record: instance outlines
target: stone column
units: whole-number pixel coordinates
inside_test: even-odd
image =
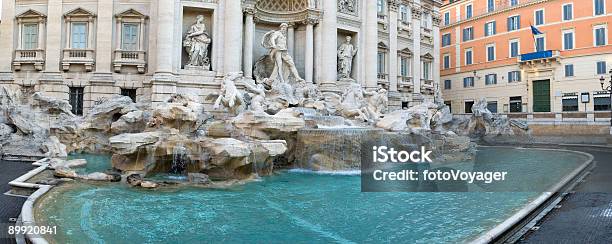
[[[320,59],[321,65],[320,69],[321,75],[321,92],[332,92],[339,93],[340,91],[337,85],[337,10],[337,5],[336,1],[328,0],[330,1],[322,1],[324,11],[322,20],[320,24],[321,26],[321,33],[323,40],[321,44],[321,55]]]
[[[62,44],[61,46],[62,32],[62,23],[65,23],[62,20],[62,13],[63,9],[62,4],[62,0],[49,0],[48,4],[46,40],[47,44],[45,50],[45,73],[59,73],[59,67],[61,56]],[[39,38],[43,38],[43,36],[39,34]]]
[[[96,41],[96,73],[101,74],[105,74],[107,75],[111,73],[111,65],[113,49],[113,40],[112,36],[113,30],[113,17],[114,1],[98,1],[98,17]],[[114,33],[117,35],[121,35],[121,33]]]
[[[248,6],[243,9],[244,14],[246,15],[245,19],[244,30],[244,38],[243,61],[243,70],[245,78],[250,79],[252,78],[253,60],[253,47],[255,26],[254,22],[254,18],[255,10],[252,6]]]
[[[377,1],[369,1],[362,1],[365,5],[365,14],[364,18],[365,28],[365,32],[363,36],[365,37],[365,47],[359,49],[364,52],[365,70],[365,81],[361,81],[365,83],[366,87],[371,88],[375,88],[377,85],[377,67],[378,37],[378,24]]]
[[[6,54],[0,57],[0,80],[3,82],[12,82],[12,60],[14,49],[14,43],[15,5],[15,1],[2,1],[2,16],[0,28],[0,49]],[[17,36],[18,43],[20,43],[20,36]]]
[[[390,0],[388,5],[389,9],[389,89],[389,106],[393,109],[397,109],[401,107],[400,96],[398,89],[398,17],[399,1],[394,0]]]
[[[295,47],[295,24],[293,23],[288,23],[289,26],[287,31],[288,51],[291,57],[295,57],[294,53]]]
[[[413,46],[412,65],[413,91],[413,102],[418,104],[422,101],[421,88],[421,29],[421,18],[422,12],[420,4],[420,0],[415,0],[411,6],[412,16],[412,30]]]
[[[154,74],[151,83],[151,102],[155,104],[166,101],[171,96],[176,93],[176,78],[174,74],[174,59],[173,55],[174,45],[175,8],[174,1],[155,1],[157,9],[157,16],[155,38],[156,36],[156,64]]]
[[[440,77],[440,51],[441,47],[440,38],[440,24],[441,20],[438,12],[433,14],[433,25],[432,29],[433,39],[433,58],[434,56],[433,65],[433,77],[434,87],[438,87],[437,91],[441,92],[442,89]],[[434,94],[435,97],[438,94]],[[441,98],[441,93],[440,96]]]
[[[224,26],[224,38],[225,48],[223,49],[224,53],[224,68],[225,73],[234,72],[241,72],[242,68],[241,66],[242,46],[242,33],[243,19],[241,3],[243,1],[229,0],[225,0],[224,17],[225,21]]]
[[[312,18],[312,19],[309,18],[306,23],[306,41],[305,39],[306,44],[305,51],[305,78],[306,82],[313,83],[314,51],[314,29],[313,25],[316,23],[316,19]]]

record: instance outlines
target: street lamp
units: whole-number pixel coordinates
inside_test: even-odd
[[[600,85],[601,83],[602,90],[606,91],[610,94],[611,104],[611,121],[610,119],[611,124],[610,131],[610,135],[612,135],[612,69],[609,71],[610,75],[610,79],[606,84],[606,80],[604,76],[601,76],[600,81]]]

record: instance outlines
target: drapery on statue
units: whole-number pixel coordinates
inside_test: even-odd
[[[189,61],[187,65],[188,66],[202,67],[206,70],[210,68],[210,60],[208,56],[208,48],[211,42],[211,38],[207,32],[205,24],[203,15],[198,15],[196,18],[196,23],[190,26],[188,30],[184,39],[184,46],[186,50],[189,55]]]
[[[269,55],[274,63],[274,68],[269,78],[269,79],[274,80],[278,80],[284,83],[286,83],[283,68],[283,64],[286,64],[290,71],[297,81],[303,80],[300,76],[298,72],[294,62],[292,58],[288,53],[286,33],[287,32],[288,24],[284,23],[280,25],[280,30],[273,30],[266,33],[263,37],[262,41],[262,45],[264,48],[269,49]]]
[[[353,59],[357,52],[357,48],[353,46],[351,42],[352,38],[351,36],[346,36],[346,42],[340,45],[338,49],[338,79],[351,79],[352,63]]]

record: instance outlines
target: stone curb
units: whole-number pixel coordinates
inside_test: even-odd
[[[523,220],[548,200],[557,192],[565,187],[570,185],[574,179],[575,179],[589,166],[593,163],[594,156],[588,153],[576,151],[561,149],[533,148],[528,148],[535,150],[571,152],[587,156],[588,158],[584,163],[562,179],[561,181],[551,187],[548,192],[543,193],[513,215],[489,231],[470,241],[470,243],[490,243],[494,241],[505,233],[514,228]],[[487,147],[510,148],[506,146],[481,146],[483,147]]]

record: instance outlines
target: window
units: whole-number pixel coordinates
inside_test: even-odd
[[[495,21],[491,21],[491,22],[486,23],[484,27],[485,31],[485,34],[483,35],[488,36],[495,35],[496,33],[496,23]]]
[[[463,80],[463,87],[466,88],[474,87],[474,77],[465,77]]]
[[[408,77],[409,75],[409,59],[406,57],[402,56],[400,59],[400,75],[403,77]]]
[[[594,16],[601,15],[605,14],[605,0],[594,0]]]
[[[446,90],[450,90],[452,87],[452,81],[450,80],[445,80],[444,83],[444,89]]]
[[[491,45],[487,45],[486,49],[487,51],[487,61],[494,61],[496,59],[495,50],[495,45],[493,44],[489,44]]]
[[[69,102],[72,107],[72,113],[76,115],[83,115],[83,98],[84,88],[82,87],[70,87],[69,90]]]
[[[574,75],[574,68],[573,64],[566,64],[565,67],[565,77],[573,77]]]
[[[463,28],[463,42],[473,40],[474,36],[473,35],[473,27]]]
[[[603,92],[599,92],[593,95],[594,108],[594,111],[610,111],[612,106],[611,107],[610,93]]]
[[[594,28],[594,46],[603,46],[607,44],[607,30],[606,26],[597,26],[595,27]]]
[[[405,23],[410,22],[410,17],[409,13],[408,8],[407,6],[402,4],[401,6],[400,4],[400,17],[402,21],[403,22]]]
[[[522,112],[522,97],[520,96],[516,96],[518,97],[510,97],[510,112],[513,113],[518,113]]]
[[[38,49],[38,24],[34,23],[28,23],[23,25],[22,36],[22,48],[26,50]]]
[[[518,39],[514,39],[516,40],[510,40],[509,47],[509,56],[512,58],[517,57],[519,54],[520,47],[520,43]]]
[[[450,61],[450,56],[449,54],[445,54],[443,57],[443,68],[445,69],[449,69],[450,67],[451,59]]]
[[[578,96],[576,95],[568,95],[564,94],[562,98],[562,111],[565,112],[573,112],[578,111]]]
[[[512,31],[520,29],[520,16],[518,15],[516,16],[514,16],[508,17],[507,22],[507,29],[508,31]]]
[[[123,24],[122,33],[122,49],[125,50],[138,50],[138,45],[139,39],[138,41],[139,29],[139,25],[134,23],[125,23]]]
[[[489,74],[485,76],[485,85],[492,85],[497,84],[497,75],[495,74]]]
[[[495,0],[487,0],[487,11],[490,12],[494,11],[495,9]]]
[[[574,49],[574,30],[565,30],[567,31],[563,31],[563,49],[566,50],[570,50]]]
[[[76,23],[72,23],[71,30],[71,48],[76,49],[86,49],[87,47],[87,23],[79,22],[74,22]]]
[[[473,17],[473,5],[469,4],[470,5],[466,5],[466,19],[469,19]]]
[[[510,6],[515,6],[519,4],[519,1],[517,0],[510,0]]]
[[[534,14],[535,22],[535,26],[543,25],[545,23],[544,10],[545,9],[538,9],[540,10],[536,10]]]
[[[520,71],[510,71],[512,72],[508,72],[508,82],[511,83],[516,82],[520,82],[521,80],[521,75]]]
[[[536,35],[535,40],[536,38],[535,45],[536,52],[540,52],[545,50],[546,48],[545,37],[543,36],[537,36]]]
[[[385,0],[378,0],[377,3],[377,10],[379,14],[383,14],[384,12],[384,4]]]
[[[573,4],[569,3],[571,4],[564,4],[562,7],[563,20],[565,21],[572,20],[573,18]]]
[[[444,15],[444,25],[449,25],[450,23],[450,12],[445,12]]]
[[[497,101],[492,101],[487,103],[487,109],[492,113],[498,113],[497,105],[498,107]]]
[[[386,72],[385,65],[385,53],[381,51],[379,51],[377,55],[377,71],[379,75],[379,79],[380,77],[382,75],[384,76]],[[385,77],[381,77],[383,78]]]
[[[600,75],[605,75],[606,73],[606,62],[604,61],[598,61],[596,67],[597,65],[597,74]]]
[[[432,62],[430,61],[423,61],[422,64],[423,65],[422,78],[425,80],[432,80]]]
[[[473,62],[473,53],[472,49],[469,49],[465,51],[465,65],[471,65]]]
[[[452,115],[452,102],[450,101],[444,101],[444,103],[449,109],[449,111]]]
[[[123,89],[122,87],[121,91],[121,95],[124,96],[126,96],[131,98],[133,102],[136,102],[136,89]]]
[[[465,101],[465,113],[472,113],[472,108],[474,104],[474,101]]]
[[[431,28],[431,24],[430,26],[431,20],[431,15],[429,13],[425,12],[423,12],[422,17],[422,27],[427,28],[427,29]]]
[[[449,33],[445,33],[447,34],[443,34],[442,39],[442,45],[443,47],[448,46],[451,44],[451,34]]]

